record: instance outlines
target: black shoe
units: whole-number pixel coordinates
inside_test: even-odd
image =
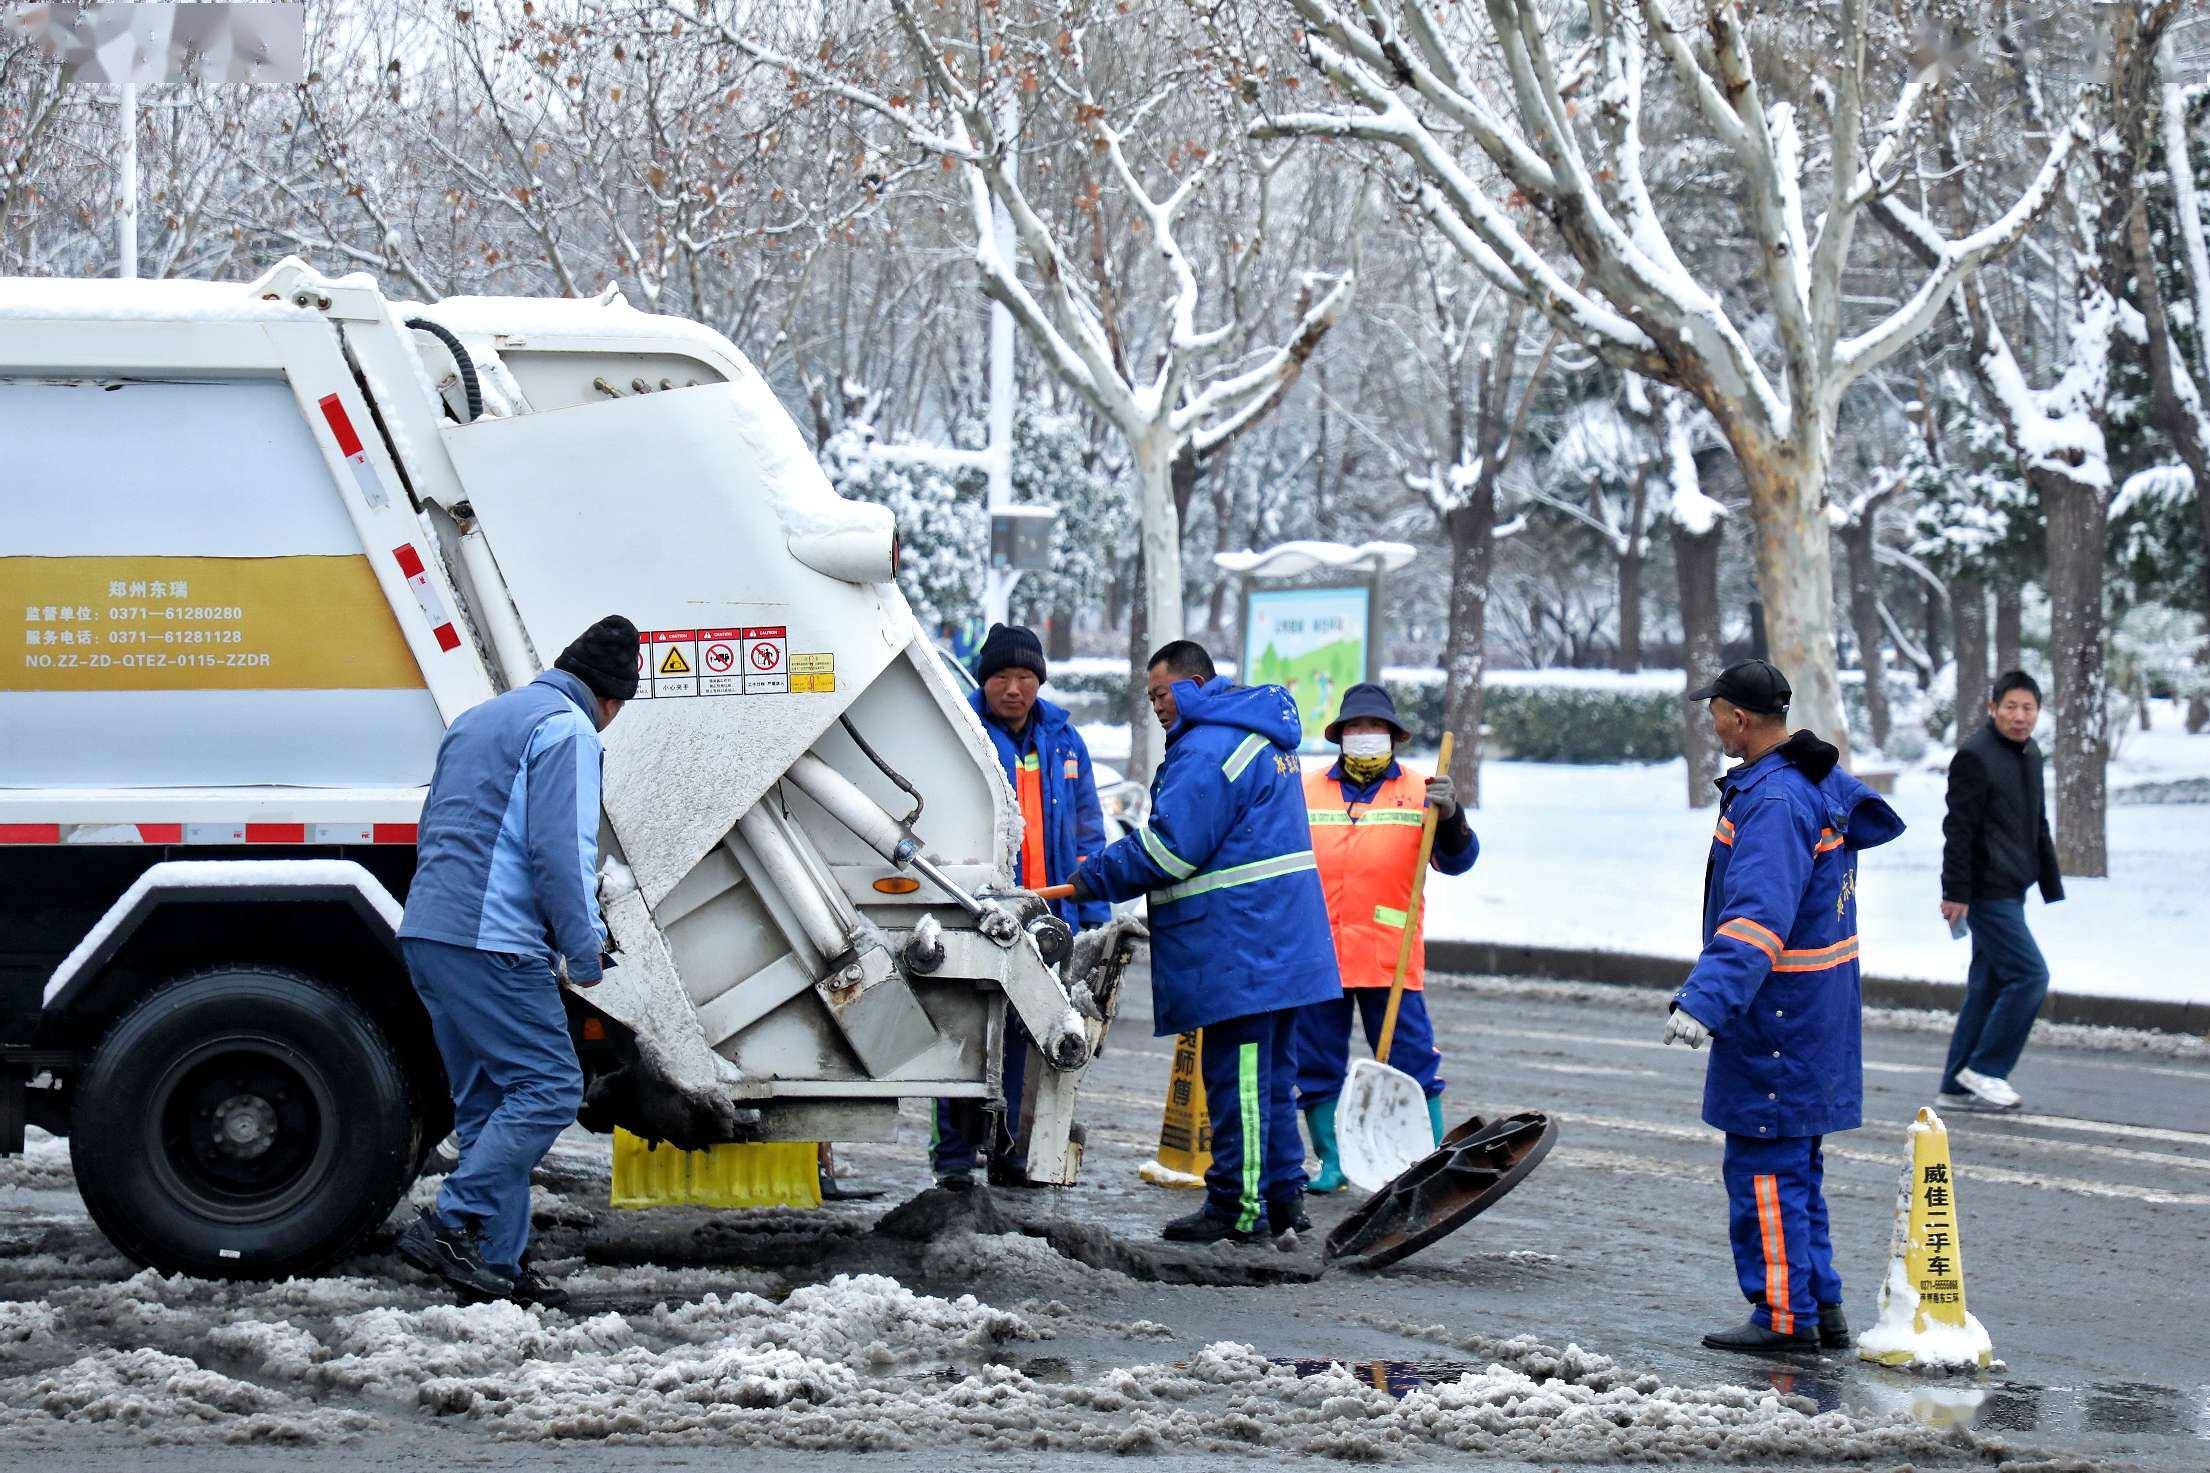
[[[432,1209],[424,1208],[419,1217],[402,1232],[395,1246],[402,1260],[448,1284],[465,1297],[480,1299],[503,1299],[512,1296],[516,1281],[486,1265],[471,1237],[439,1222]]]
[[[1847,1350],[1854,1344],[1842,1305],[1820,1305],[1819,1343],[1822,1349],[1835,1350]]]
[[[957,1170],[940,1173],[936,1181],[936,1186],[950,1192],[962,1193],[972,1191],[977,1184],[971,1170]]]
[[[990,1186],[1014,1189],[1036,1188],[1039,1184],[1030,1178],[1024,1168],[1009,1159],[1002,1162],[993,1155],[986,1168],[986,1180]]]
[[[1255,1244],[1269,1241],[1271,1235],[1264,1226],[1244,1230],[1238,1229],[1231,1221],[1201,1209],[1166,1223],[1161,1235],[1167,1241],[1194,1244],[1212,1244],[1225,1241],[1240,1244]]]
[[[511,1298],[520,1304],[555,1309],[564,1308],[569,1301],[570,1293],[539,1272],[525,1257],[514,1277]]]
[[[1804,1352],[1816,1352],[1819,1348],[1819,1336],[1813,1332],[1778,1333],[1759,1325],[1753,1319],[1734,1329],[1705,1335],[1701,1343],[1708,1348],[1754,1354],[1784,1354]]]
[[[1288,1203],[1269,1203],[1267,1208],[1268,1224],[1270,1231],[1277,1236],[1286,1232],[1308,1233],[1314,1231],[1314,1224],[1305,1209],[1302,1196]]]

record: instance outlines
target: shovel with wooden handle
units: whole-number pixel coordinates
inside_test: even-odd
[[[1364,1191],[1375,1192],[1433,1151],[1435,1144],[1425,1094],[1418,1082],[1388,1064],[1413,947],[1420,928],[1424,891],[1438,823],[1438,811],[1429,805],[1424,812],[1416,867],[1383,1024],[1373,1059],[1360,1059],[1351,1064],[1337,1108],[1336,1127],[1341,1169],[1350,1181]],[[1448,773],[1453,751],[1453,734],[1446,732],[1441,741],[1437,771]]]

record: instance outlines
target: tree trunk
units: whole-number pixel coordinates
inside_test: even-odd
[[[1645,556],[1642,538],[1630,535],[1630,547],[1618,557],[1618,608],[1619,638],[1615,664],[1618,671],[1630,673],[1642,668],[1642,609],[1641,578]]]
[[[2103,491],[2042,469],[2030,469],[2047,514],[2048,588],[2051,604],[2051,657],[2056,731],[2054,828],[2060,868],[2067,875],[2099,877],[2108,874],[2105,821],[2108,708],[2103,652],[2104,628],[2103,599],[2107,533],[2107,505]]]
[[[1756,572],[1770,659],[1787,677],[1792,687],[1791,725],[1810,729],[1840,747],[1845,767],[1849,760],[1850,742],[1837,674],[1829,526],[1824,509],[1825,451],[1824,441],[1807,448],[1744,443],[1748,436],[1729,433],[1749,491],[1755,529]]]
[[[1071,659],[1074,655],[1073,632],[1077,610],[1072,598],[1066,598],[1053,607],[1048,616],[1048,638],[1047,661],[1059,661]]]
[[[1181,542],[1174,467],[1181,447],[1163,433],[1155,433],[1132,444],[1140,488],[1142,619],[1130,621],[1132,653],[1130,779],[1148,782],[1164,748],[1143,696],[1143,664],[1150,651],[1184,636]]]
[[[1960,576],[1951,583],[1951,602],[1956,652],[1956,671],[1954,713],[1954,743],[1960,746],[1978,728],[1991,685],[1988,663],[1987,590],[1977,577]]]
[[[1494,479],[1481,475],[1468,503],[1444,517],[1452,553],[1448,628],[1444,661],[1445,680],[1444,725],[1456,738],[1451,776],[1463,803],[1470,809],[1480,804],[1480,767],[1483,755],[1482,726],[1485,689],[1485,623],[1494,553]]]
[[[1868,509],[1866,515],[1839,531],[1848,556],[1850,617],[1863,677],[1869,735],[1874,748],[1885,750],[1891,730],[1891,715],[1884,680],[1884,664],[1881,648],[1882,632],[1879,617],[1875,544],[1877,532],[1876,519]]]
[[[1694,691],[1724,668],[1718,594],[1718,568],[1723,539],[1722,525],[1715,523],[1711,530],[1698,536],[1675,527],[1673,545],[1684,639],[1683,654],[1687,691]],[[1701,707],[1691,704],[1685,708],[1683,749],[1686,760],[1688,799],[1691,809],[1715,805],[1718,796],[1714,783],[1720,772],[1722,755]]]
[[[1995,586],[1994,662],[1992,678],[2021,669],[2022,579],[2006,570],[2006,576],[1999,577]]]
[[[1148,703],[1146,659],[1154,647],[1149,640],[1145,599],[1139,597],[1131,603],[1128,631],[1128,659],[1130,671],[1127,711],[1130,735],[1128,761],[1124,776],[1147,783],[1163,754],[1163,737]],[[1135,563],[1135,583],[1140,590],[1146,586],[1146,559],[1140,548]]]
[[[1924,605],[1923,636],[1928,659],[1918,672],[1918,683],[1922,692],[1930,689],[1934,675],[1943,663],[1941,612],[1942,601],[1940,591],[1929,584],[1925,590]]]
[[[2185,729],[2189,735],[2201,734],[2210,724],[2210,694],[2198,692],[2189,699],[2186,710]],[[2206,617],[2204,639],[2198,646],[2195,664],[2199,668],[2210,672],[2210,617]],[[2210,548],[2210,539],[2206,539],[2205,546]]]

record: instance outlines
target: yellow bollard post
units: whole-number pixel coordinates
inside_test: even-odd
[[[1172,1188],[1201,1188],[1211,1163],[1209,1115],[1201,1072],[1202,1029],[1178,1035],[1161,1126],[1159,1146],[1154,1159],[1138,1169],[1141,1179],[1152,1184]]]
[[[1946,1127],[1933,1109],[1921,1107],[1908,1131],[1910,1158],[1903,1175],[1895,1211],[1890,1264],[1879,1294],[1880,1321],[1857,1340],[1862,1359],[1890,1366],[1936,1369],[1985,1369],[1993,1362],[1990,1336],[1966,1308],[1961,1249],[1960,1210]]]

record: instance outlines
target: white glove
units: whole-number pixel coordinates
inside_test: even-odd
[[[598,875],[598,896],[602,905],[610,905],[638,889],[638,883],[632,869],[612,854],[603,858]]]
[[[1427,803],[1437,809],[1438,821],[1448,821],[1459,806],[1455,797],[1454,783],[1446,773],[1429,778],[1426,783],[1425,796]]]
[[[1684,1043],[1693,1050],[1700,1050],[1711,1036],[1709,1029],[1692,1015],[1676,1005],[1669,1014],[1663,1036],[1664,1044]]]

